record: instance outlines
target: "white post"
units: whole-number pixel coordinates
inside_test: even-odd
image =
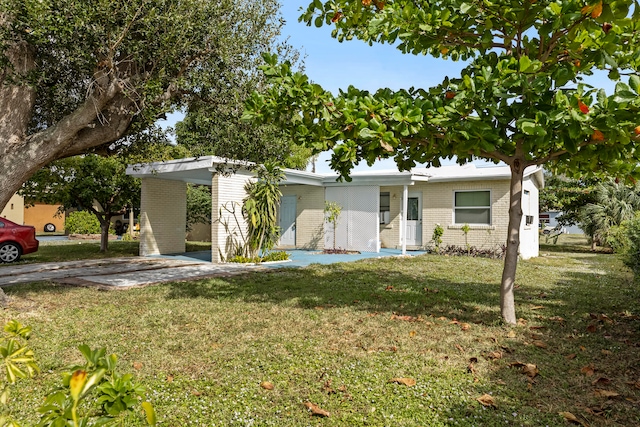
[[[407,220],[408,198],[408,186],[404,184],[403,188],[402,205],[402,218],[401,220],[402,224],[401,228],[402,250],[402,255],[406,255],[406,246],[407,238],[406,240],[407,232]]]
[[[132,205],[129,212],[129,231],[128,229],[131,239],[135,238],[134,237],[134,222],[135,218],[133,209],[133,205]]]

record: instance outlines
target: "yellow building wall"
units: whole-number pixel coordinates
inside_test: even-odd
[[[22,197],[17,194],[14,194],[0,214],[0,216],[9,220],[17,224],[21,225],[25,224],[24,215],[24,201]]]
[[[64,231],[65,223],[65,218],[64,214],[57,216],[59,205],[52,205],[37,203],[32,206],[26,207],[24,210],[24,223],[36,227],[36,232],[44,232],[44,226],[49,223],[54,224],[57,233]]]

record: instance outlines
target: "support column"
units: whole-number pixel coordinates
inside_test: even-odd
[[[140,248],[140,256],[177,253],[183,253],[186,249],[185,239],[186,235],[186,182],[152,178],[143,178],[141,186]]]
[[[401,223],[402,221],[401,230],[402,255],[406,255],[406,246],[407,238],[406,240],[407,230],[407,219],[408,197],[408,186],[404,184],[403,188],[402,205],[402,216]]]

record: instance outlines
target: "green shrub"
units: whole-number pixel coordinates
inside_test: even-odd
[[[627,247],[624,254],[624,261],[633,271],[637,279],[640,275],[640,213],[637,213],[634,219],[625,222],[624,227],[626,230]]]
[[[605,241],[606,245],[612,249],[614,253],[623,254],[627,253],[630,247],[631,241],[630,243],[628,232],[628,225],[631,221],[625,221],[619,225],[611,227],[607,232]]]
[[[85,363],[69,367],[62,375],[63,384],[47,395],[42,406],[36,409],[41,416],[38,426],[47,427],[68,426],[72,427],[89,426],[123,425],[123,416],[139,413],[138,406],[144,410],[148,425],[156,425],[156,415],[153,407],[148,401],[142,401],[145,390],[142,386],[134,382],[131,374],[120,374],[115,371],[117,360],[116,354],[107,355],[104,348],[93,350],[82,344],[79,349],[85,359]],[[33,350],[26,345],[31,333],[31,328],[13,320],[5,324],[3,332],[0,336],[0,363],[4,376],[0,376],[0,426],[19,427],[19,423],[12,415],[10,405],[10,385],[15,384],[18,379],[28,379],[39,373]]]
[[[262,257],[261,262],[265,262],[282,261],[288,260],[290,258],[290,254],[284,251],[272,251],[274,252],[269,252],[269,253]]]
[[[100,223],[97,217],[88,211],[77,211],[69,214],[65,222],[65,229],[68,233],[75,234],[100,234]]]

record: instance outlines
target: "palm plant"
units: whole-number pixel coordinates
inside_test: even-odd
[[[640,186],[636,184],[632,187],[628,186],[623,183],[611,180],[597,184],[595,191],[595,202],[586,205],[579,211],[580,227],[590,239],[593,250],[597,243],[602,243],[606,241],[609,231],[612,227],[620,225],[623,221],[632,219],[640,208]]]
[[[279,183],[284,178],[284,174],[275,164],[265,164],[258,169],[257,173],[258,181],[248,182],[244,188],[247,194],[243,202],[242,212],[247,224],[247,245],[246,249],[250,258],[256,258],[260,251],[269,251],[274,247],[279,237],[279,228],[277,224],[277,212],[282,194],[279,187]]]

